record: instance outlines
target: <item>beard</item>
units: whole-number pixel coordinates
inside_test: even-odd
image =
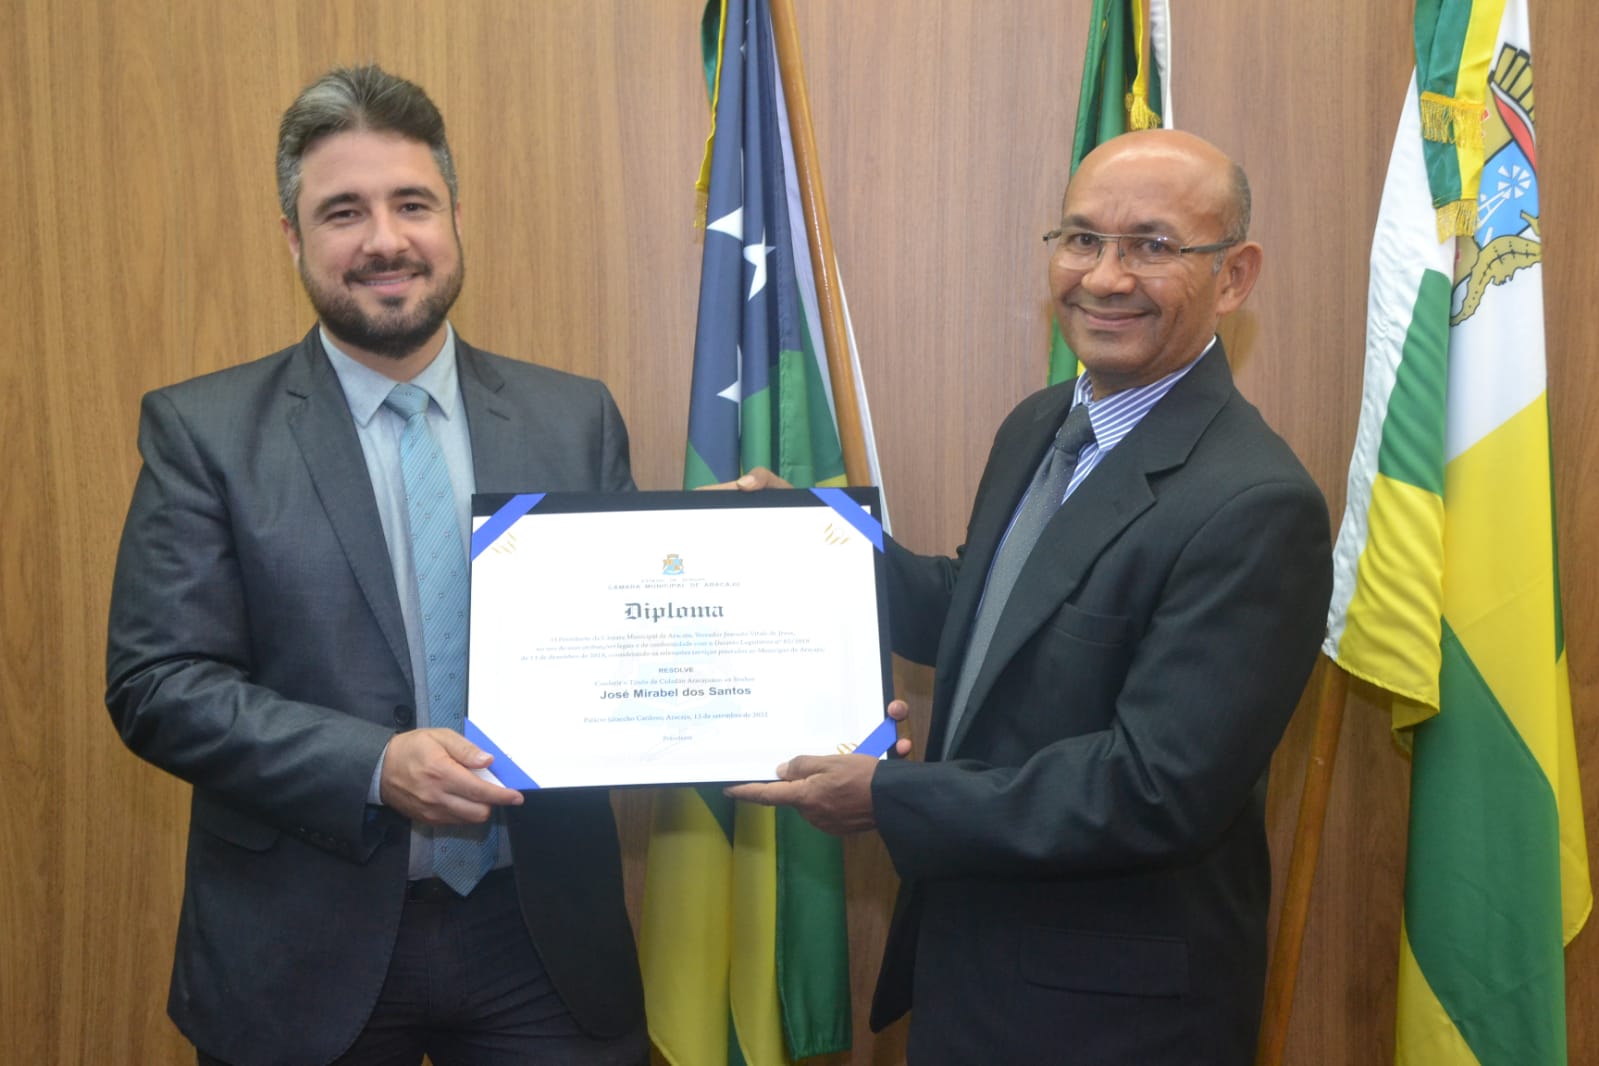
[[[302,259],[300,271],[305,290],[320,320],[331,335],[347,346],[398,361],[415,353],[439,330],[461,292],[464,281],[464,259],[460,257],[458,244],[457,266],[409,312],[404,309],[404,298],[383,299],[382,309],[373,315],[364,310],[347,289],[325,288],[308,274]],[[359,285],[365,277],[396,271],[413,271],[421,278],[433,278],[432,265],[402,257],[390,260],[373,260],[359,269],[348,271],[342,279],[346,286]]]

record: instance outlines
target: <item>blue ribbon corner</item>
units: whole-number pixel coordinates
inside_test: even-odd
[[[486,550],[518,520],[544,499],[544,493],[516,494],[472,533],[470,557],[474,560]]]
[[[844,490],[837,488],[813,487],[808,490],[869,539],[879,553],[883,551],[883,528],[879,521],[851,498]]]
[[[522,791],[537,790],[541,787],[472,721],[469,717],[463,724],[464,735],[480,748],[492,755],[494,759],[489,769],[506,787]]]

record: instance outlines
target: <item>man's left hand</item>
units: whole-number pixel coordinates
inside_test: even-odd
[[[870,755],[799,756],[778,767],[779,781],[741,784],[723,790],[731,798],[764,805],[793,807],[811,824],[830,834],[841,835],[875,829],[870,788],[872,778],[879,760]]]

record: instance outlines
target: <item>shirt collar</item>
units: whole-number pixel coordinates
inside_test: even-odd
[[[1076,381],[1072,406],[1087,404],[1091,425],[1094,431],[1096,443],[1101,449],[1108,449],[1125,437],[1149,409],[1168,392],[1216,346],[1217,338],[1214,334],[1199,356],[1185,365],[1150,383],[1117,392],[1097,400],[1091,398],[1092,388],[1085,370]]]
[[[325,329],[319,327],[320,336],[356,424],[365,429],[396,384],[394,380],[362,364],[341,350]],[[410,382],[427,392],[447,420],[457,417],[461,404],[456,353],[456,342],[453,328],[446,322],[446,333],[443,345],[434,360]]]

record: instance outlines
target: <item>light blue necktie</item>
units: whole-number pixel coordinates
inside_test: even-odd
[[[418,682],[427,686],[430,726],[462,731],[465,715],[469,587],[467,565],[451,483],[443,454],[427,423],[428,393],[413,384],[398,384],[383,403],[406,419],[399,446],[414,570],[418,592],[425,674]],[[434,830],[434,862],[436,875],[462,896],[467,895],[492,866],[499,850],[493,818],[486,825],[441,827]]]

